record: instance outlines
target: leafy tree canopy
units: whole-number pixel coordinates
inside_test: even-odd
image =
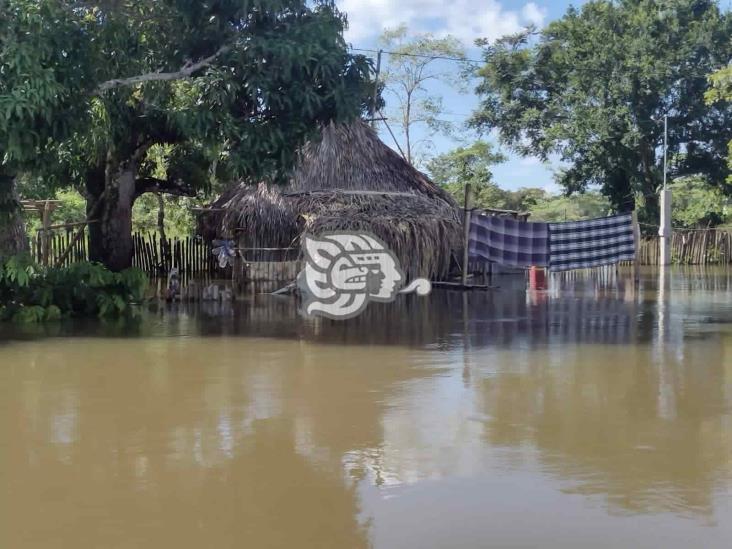
[[[688,228],[704,228],[721,224],[729,220],[732,209],[729,197],[724,195],[720,188],[710,185],[703,177],[695,176],[678,178],[671,185],[673,199],[672,222],[675,227]]]
[[[531,215],[530,220],[535,221],[554,222],[583,220],[607,216],[611,208],[609,201],[599,191],[592,190],[579,193],[571,197],[560,195],[547,195],[543,198],[538,200],[526,209]]]
[[[92,257],[117,270],[129,265],[131,254],[131,209],[136,198],[149,191],[188,195],[209,184],[213,175],[226,180],[234,177],[283,179],[293,162],[298,147],[322,123],[357,116],[370,101],[369,62],[364,56],[350,55],[342,35],[345,19],[330,0],[311,2],[303,0],[233,0],[221,2],[160,1],[3,0],[0,18],[0,72],[12,75],[0,85],[0,145],[9,182],[21,170],[31,169],[48,182],[76,186],[88,199],[88,214],[101,220],[90,227]]]
[[[570,193],[596,185],[617,209],[632,210],[636,194],[644,195],[652,217],[658,207],[654,194],[662,182],[663,117],[669,116],[669,155],[674,159],[672,175],[703,174],[714,183],[722,182],[729,172],[724,160],[732,126],[732,103],[726,99],[707,106],[703,96],[708,86],[706,74],[726,64],[732,56],[732,14],[721,11],[717,2],[709,0],[591,0],[579,9],[571,8],[566,14],[537,33],[532,30],[505,38],[492,45],[482,41],[486,63],[478,72],[481,82],[477,90],[483,99],[472,119],[472,125],[483,131],[498,129],[501,139],[522,154],[546,158],[553,152],[570,166],[559,175],[558,182]]]
[[[732,103],[732,64],[731,64],[710,75],[710,82],[711,86],[705,96],[708,104],[714,104],[718,102],[724,102],[728,104]],[[728,144],[728,157],[727,161],[729,170],[732,172],[732,136]],[[732,185],[732,173],[727,178],[727,183]]]
[[[465,184],[470,183],[472,187],[473,199],[474,204],[483,207],[501,208],[505,198],[505,191],[499,188],[493,180],[491,166],[505,161],[505,156],[495,150],[490,143],[483,141],[477,141],[468,147],[459,147],[453,150],[435,157],[427,165],[427,170],[435,182],[443,187],[454,196],[458,204],[464,201]]]

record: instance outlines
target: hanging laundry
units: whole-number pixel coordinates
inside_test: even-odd
[[[471,217],[469,239],[469,255],[472,260],[486,260],[508,266],[523,268],[533,266],[543,267],[548,265],[549,257],[548,223],[532,223],[515,220],[511,218],[484,215],[475,213]]]
[[[625,214],[615,216],[583,221],[556,223],[549,223],[549,241],[550,257],[549,268],[553,271],[561,271],[594,267],[635,259],[635,246],[632,214]]]

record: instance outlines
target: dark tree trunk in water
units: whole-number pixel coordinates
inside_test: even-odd
[[[104,169],[99,167],[87,174],[86,186],[87,192],[87,219],[97,221],[89,224],[89,240],[90,260],[101,263],[111,270],[120,271],[130,267],[132,263],[133,248],[132,229],[132,208],[137,197],[147,192],[165,193],[181,196],[195,196],[195,190],[181,180],[164,180],[151,177],[138,177],[138,169],[149,145],[140,145],[127,161],[117,163],[110,152]],[[164,220],[164,213],[161,211],[160,223]]]
[[[165,201],[160,191],[155,193],[158,204],[158,209],[157,226],[160,237],[162,256],[162,264],[159,269],[164,269],[168,263],[169,247],[168,240],[165,231]]]
[[[104,185],[94,185],[93,181],[86,185],[90,198],[87,202],[87,218],[98,221],[89,225],[90,260],[102,263],[112,271],[120,271],[130,267],[132,263],[133,246],[132,235],[132,208],[135,198],[135,188],[136,166],[121,168],[111,173],[107,170]]]
[[[7,174],[0,173],[0,258],[28,251],[28,243],[22,211],[15,186],[15,177]]]

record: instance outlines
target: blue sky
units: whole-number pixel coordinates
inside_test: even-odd
[[[404,22],[412,33],[431,32],[439,36],[452,34],[466,46],[467,57],[480,59],[480,52],[473,44],[476,38],[484,37],[493,40],[503,35],[515,32],[529,24],[541,27],[551,20],[562,16],[570,5],[580,6],[584,0],[535,0],[531,1],[509,0],[412,0],[337,0],[340,9],[348,15],[349,24],[346,39],[354,48],[375,48],[379,36],[385,28],[392,28]],[[555,161],[545,165],[537,159],[517,157],[504,149],[500,150],[510,158],[507,162],[493,168],[497,183],[508,190],[527,186],[544,188],[550,191],[558,191],[553,179],[553,171],[559,166]],[[479,103],[472,89],[463,95],[447,90],[444,94],[444,118],[461,124]],[[448,138],[438,137],[434,141],[436,154],[460,145]],[[389,145],[394,146],[393,141],[387,132],[381,137]],[[383,62],[389,62],[386,55]],[[441,93],[446,90],[437,88]]]

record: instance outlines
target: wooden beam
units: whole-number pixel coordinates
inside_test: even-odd
[[[93,220],[89,221],[83,221],[79,222],[67,223],[52,225],[48,226],[47,229],[50,230],[69,228],[85,225],[98,222],[100,220]]]
[[[501,286],[481,285],[469,285],[458,282],[438,281],[432,281],[431,284],[433,288],[459,289],[462,290],[488,290],[499,289]]]

